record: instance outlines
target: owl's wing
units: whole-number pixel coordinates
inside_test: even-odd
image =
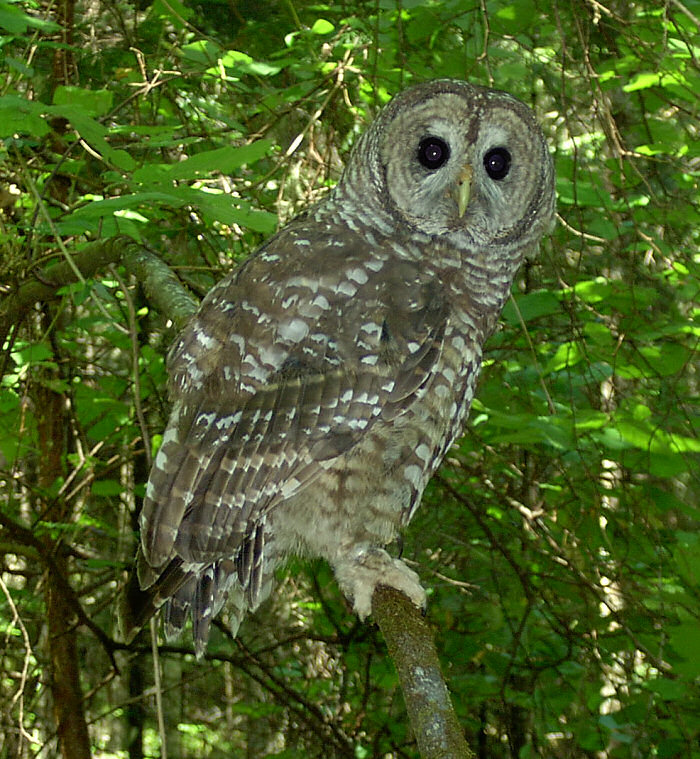
[[[391,419],[398,415],[429,380],[441,348],[448,308],[440,285],[426,276],[417,264],[391,258],[391,249],[374,249],[371,256],[355,242],[339,245],[335,239],[290,233],[277,238],[207,296],[198,315],[176,342],[169,362],[175,398],[172,414],[150,476],[142,516],[142,587],[148,587],[172,558],[195,563],[210,563],[243,553],[268,511],[305,488],[331,461],[352,447],[379,418]],[[313,250],[313,262],[308,258],[307,246]]]

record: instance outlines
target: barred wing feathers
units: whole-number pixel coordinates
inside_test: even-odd
[[[203,609],[206,626],[235,579],[247,595],[247,603],[254,606],[260,582],[258,569],[264,548],[265,515],[310,484],[332,461],[352,447],[381,418],[391,420],[408,407],[435,370],[448,317],[441,287],[414,263],[392,258],[392,251],[380,249],[367,256],[367,244],[354,235],[341,245],[329,229],[323,236],[300,225],[288,227],[254,257],[210,292],[192,323],[177,340],[169,360],[174,401],[172,414],[151,474],[141,518],[142,536],[139,576],[141,588],[152,588],[148,602],[154,608],[173,596],[167,615],[171,628],[179,629],[193,600]],[[313,268],[307,260],[309,249],[315,250]],[[316,268],[310,276],[295,273]]]

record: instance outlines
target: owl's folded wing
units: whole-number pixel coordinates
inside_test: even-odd
[[[177,342],[170,360],[176,400],[148,485],[142,516],[142,587],[151,584],[170,560],[177,556],[186,562],[206,563],[235,555],[267,513],[285,500],[300,492],[339,456],[356,444],[380,418],[394,419],[428,383],[440,351],[448,312],[440,287],[411,264],[392,266],[386,277],[369,278],[347,252],[337,250],[333,251],[343,266],[330,265],[313,280],[290,274],[273,286],[256,280],[255,262],[241,274],[217,286],[194,321]]]

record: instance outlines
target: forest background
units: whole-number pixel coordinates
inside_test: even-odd
[[[276,229],[335,183],[351,143],[393,93],[412,83],[437,76],[457,77],[509,91],[535,108],[551,146],[557,168],[558,223],[538,255],[523,266],[497,334],[489,342],[483,374],[467,429],[432,483],[403,543],[403,554],[430,587],[429,614],[462,727],[480,759],[700,757],[700,593],[698,360],[700,265],[700,2],[696,0],[427,0],[239,2],[235,0],[0,0],[0,757],[127,758],[170,757],[417,757],[393,667],[377,628],[354,619],[324,564],[293,561],[280,578],[279,591],[230,639],[224,614],[204,661],[195,663],[189,638],[159,646],[156,670],[148,630],[129,647],[120,640],[113,612],[136,550],[136,523],[151,452],[157,448],[168,412],[164,358],[180,320],[158,277],[174,276],[197,298]]]

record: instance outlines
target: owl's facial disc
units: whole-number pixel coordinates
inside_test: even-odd
[[[460,91],[441,92],[418,102],[410,112],[402,110],[396,113],[387,125],[380,148],[380,163],[385,173],[385,183],[396,210],[417,231],[431,235],[448,233],[463,228],[478,185],[476,161],[482,162],[473,149],[473,138],[477,130],[478,114],[473,102]]]
[[[420,85],[397,96],[378,123],[374,185],[381,190],[390,217],[421,235],[448,237],[458,247],[506,244],[525,235],[541,237],[541,220],[553,214],[553,189],[551,161],[543,137],[531,111],[509,95],[446,79],[426,87]]]

